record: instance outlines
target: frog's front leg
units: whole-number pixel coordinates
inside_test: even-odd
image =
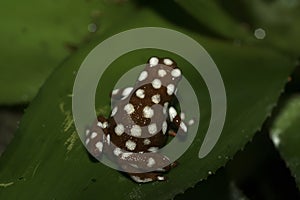
[[[130,94],[133,89],[133,87],[127,87],[125,88],[115,89],[111,92],[110,96],[112,99],[113,100],[121,100],[127,98],[129,94]]]
[[[108,133],[108,129],[107,129],[109,125],[107,119],[102,116],[99,116],[95,123],[93,123],[92,127],[91,127],[86,130],[85,141],[85,145],[90,153],[96,158],[101,159],[103,153],[108,147],[110,143],[110,134]]]
[[[171,106],[168,111],[170,123],[169,135],[174,136],[176,136],[176,133],[180,130],[184,132],[182,133],[187,133],[188,131],[188,127],[194,124],[194,120],[192,119],[187,123],[183,120],[185,120],[185,114],[183,112],[179,114],[177,112],[175,108]]]

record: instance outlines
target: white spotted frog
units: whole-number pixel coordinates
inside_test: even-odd
[[[90,153],[98,159],[101,159],[102,153],[106,154],[119,165],[122,170],[135,169],[135,171],[129,170],[128,174],[135,182],[142,183],[167,180],[164,174],[177,165],[176,162],[171,163],[168,157],[157,153],[158,150],[167,144],[168,135],[175,136],[180,128],[183,133],[187,133],[188,127],[184,121],[184,113],[178,114],[175,108],[170,105],[175,96],[177,85],[181,79],[182,75],[181,71],[175,62],[169,58],[165,58],[151,57],[148,61],[144,70],[140,74],[134,87],[130,87],[123,89],[116,89],[112,91],[111,96],[116,102],[108,119],[104,118],[103,116],[99,116],[97,122],[90,128],[86,130],[85,144]],[[193,124],[193,120],[190,120],[188,125]],[[146,173],[143,169],[146,169]]]

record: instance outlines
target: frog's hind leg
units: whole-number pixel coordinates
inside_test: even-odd
[[[117,154],[117,159],[120,169],[125,172],[136,182],[140,183],[144,183],[154,181],[162,181],[166,180],[165,174],[173,168],[177,166],[177,162],[171,162],[168,157],[164,155],[157,152],[137,153],[133,154],[132,152],[123,152],[120,148]]]
[[[85,146],[92,156],[98,159],[101,159],[103,152],[107,149],[107,145],[109,145],[110,141],[110,136],[108,133],[108,129],[107,129],[109,125],[107,119],[101,116],[98,117],[98,118],[93,124],[91,128],[86,130],[85,141]]]
[[[167,177],[163,174],[169,171],[173,168],[177,166],[179,164],[176,162],[173,163],[161,169],[156,169],[156,170],[152,172],[140,173],[129,173],[130,177],[136,182],[141,183],[145,183],[155,181],[166,181],[167,179]]]

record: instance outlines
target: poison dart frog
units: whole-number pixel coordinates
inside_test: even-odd
[[[177,86],[182,77],[182,73],[175,61],[169,58],[165,58],[151,57],[148,61],[145,68],[140,74],[134,86],[122,89],[116,89],[112,91],[111,98],[116,101],[109,118],[99,116],[95,123],[85,132],[85,144],[88,150],[95,158],[100,159],[104,153],[117,163],[123,171],[127,171],[128,175],[136,182],[141,183],[156,181],[165,181],[167,177],[163,175],[178,164],[175,162],[171,162],[167,156],[157,153],[158,150],[167,144],[168,136],[175,136],[180,128],[182,133],[187,133],[188,127],[194,123],[194,119],[185,124],[184,120],[184,113],[179,114],[174,107],[169,104],[174,100]]]

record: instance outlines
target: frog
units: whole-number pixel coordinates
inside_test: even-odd
[[[156,56],[152,56],[148,60],[144,69],[139,75],[134,86],[121,89],[114,89],[110,95],[114,103],[109,118],[99,115],[92,126],[86,129],[84,142],[86,147],[91,155],[99,160],[105,154],[119,166],[122,171],[128,171],[127,173],[132,180],[138,183],[146,183],[156,181],[167,181],[165,174],[178,165],[177,161],[171,162],[168,157],[157,152],[166,145],[168,141],[168,137],[175,137],[177,133],[187,134],[189,125],[190,127],[195,121],[191,120],[187,123],[184,121],[185,117],[185,113],[179,113],[172,103],[176,97],[177,87],[182,77],[182,72],[175,61],[168,57],[160,58]]]

